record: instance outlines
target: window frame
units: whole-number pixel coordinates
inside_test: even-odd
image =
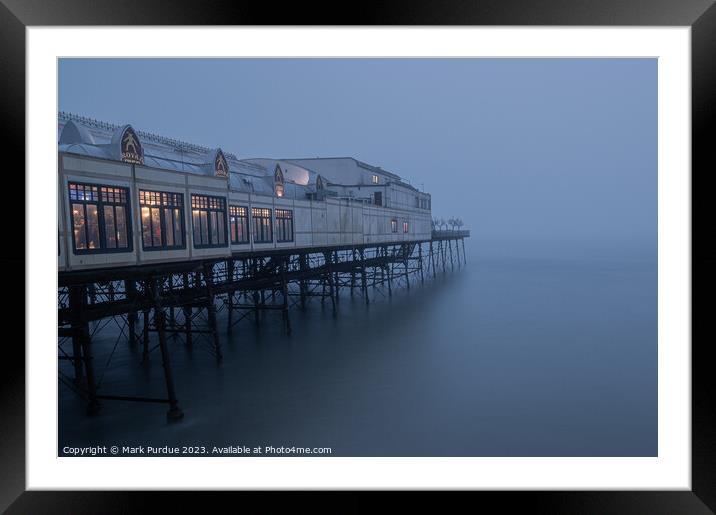
[[[90,255],[124,253],[134,253],[133,241],[132,218],[130,186],[82,182],[69,179],[66,183],[67,191],[67,198],[69,205],[69,234],[72,241],[72,250],[74,255]],[[73,211],[73,204],[82,204],[84,209],[85,231],[85,237],[87,242],[87,205],[95,205],[97,209],[98,234],[100,247],[92,249],[88,248],[82,249],[77,249],[74,231],[75,221]],[[113,248],[106,247],[106,235],[105,206],[113,206],[116,220],[116,206],[124,206],[127,247]],[[70,185],[97,187],[97,200],[72,200]],[[102,200],[102,188],[115,188],[124,190],[125,203],[106,202]]]
[[[227,224],[228,220],[227,213],[227,201],[226,197],[200,193],[190,193],[192,228],[192,238],[193,248],[197,249],[220,248],[226,248],[229,246],[228,239],[228,231]],[[196,229],[195,226],[194,211],[197,210],[207,213],[207,239],[209,243],[204,244],[196,242],[194,237]],[[211,243],[214,232],[211,213],[217,213],[217,221],[220,214],[223,215],[223,235],[224,243]],[[206,198],[208,207],[194,207],[194,197],[201,197]],[[222,202],[222,208],[215,208],[211,207],[211,200],[218,200]],[[201,226],[199,229],[201,233]]]
[[[294,241],[294,235],[295,231],[294,222],[293,210],[291,209],[276,208],[274,211],[275,228],[276,240],[277,243],[286,243]],[[282,233],[279,231],[280,223],[283,227],[282,228],[285,233],[286,225],[290,225],[290,239],[280,239],[279,236]],[[279,216],[279,212],[283,212],[291,214],[287,217],[283,216]]]
[[[250,225],[250,216],[249,212],[250,210],[248,206],[239,205],[233,204],[229,204],[229,223],[228,230],[229,228],[230,244],[233,245],[247,245],[251,242]],[[234,240],[234,233],[232,223],[232,217],[236,217],[238,219],[245,219],[245,232],[246,236],[245,240]],[[232,208],[239,208],[245,210],[245,216],[235,215],[231,212]]]
[[[273,209],[264,207],[252,206],[251,209],[251,239],[254,244],[260,244],[273,243]],[[268,223],[266,226],[269,232],[268,239],[256,240],[257,233],[254,229],[258,228],[253,221],[258,220],[263,220],[268,219]],[[268,212],[268,216],[255,216],[255,210],[262,210]]]
[[[138,201],[142,251],[147,252],[173,250],[182,250],[186,249],[186,231],[184,194],[180,192],[165,191],[144,189],[138,188]],[[144,239],[144,228],[142,216],[142,210],[145,206],[150,209],[150,223],[153,223],[151,217],[151,208],[159,208],[160,218],[160,229],[166,226],[166,222],[165,209],[177,209],[176,205],[163,204],[164,194],[173,195],[178,195],[181,203],[178,207],[180,214],[182,238],[182,245],[166,245],[166,232],[160,231],[161,246],[154,246],[146,247]],[[160,204],[146,204],[142,203],[142,193],[147,193],[160,194]],[[174,236],[174,241],[176,241],[176,236],[173,232]]]
[[[391,222],[391,232],[393,233],[397,233],[398,223],[397,219],[393,218],[390,222]]]
[[[409,222],[406,220],[404,220],[403,223],[403,233],[405,234],[409,232]]]

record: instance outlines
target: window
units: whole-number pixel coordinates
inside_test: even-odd
[[[377,175],[372,175],[372,179],[371,180],[373,184],[378,184],[379,182],[379,176]]]
[[[232,244],[240,244],[249,242],[248,225],[248,208],[241,206],[229,206],[230,234]]]
[[[276,209],[276,232],[277,242],[288,242],[293,241],[293,210]]]
[[[73,249],[76,254],[91,253],[128,252],[132,250],[130,216],[128,202],[128,189],[123,187],[106,186],[91,184],[68,183],[71,208],[73,231]]]
[[[409,226],[407,221],[404,221],[403,224],[403,231],[404,233],[408,233]]]
[[[382,206],[382,192],[375,192],[374,195],[374,204],[378,206]]]
[[[420,208],[421,206],[421,202],[419,197],[417,195],[415,198],[415,206],[416,208]]]
[[[283,197],[284,195],[284,185],[280,183],[277,183],[275,186],[275,192],[277,197]]]
[[[227,246],[225,221],[226,217],[226,206],[224,197],[219,197],[200,195],[192,195],[192,213],[194,248],[203,248]]]
[[[263,243],[272,242],[271,217],[271,209],[263,208],[257,208],[253,207],[251,212],[253,224],[253,233],[254,243]]]
[[[398,232],[397,231],[397,220],[393,219],[391,221],[391,231],[394,233]]]
[[[139,196],[142,230],[142,244],[144,250],[160,250],[185,248],[183,205],[183,195],[179,193],[151,191],[139,190]]]

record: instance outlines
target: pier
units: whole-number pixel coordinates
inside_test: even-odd
[[[262,311],[280,311],[282,327],[288,337],[291,333],[291,310],[308,308],[313,301],[329,307],[333,316],[340,316],[341,298],[348,295],[360,298],[368,308],[371,303],[371,292],[390,298],[395,289],[416,287],[438,276],[459,270],[466,264],[465,239],[471,235],[469,231],[450,230],[434,231],[429,239],[408,242],[298,248],[287,248],[238,253],[226,257],[58,272],[58,360],[71,362],[70,373],[59,370],[60,381],[87,401],[87,414],[97,414],[105,401],[114,400],[166,404],[168,420],[183,419],[178,390],[172,375],[168,338],[180,338],[189,349],[201,341],[220,365],[223,358],[222,345],[227,335],[240,330],[241,323],[262,324]],[[120,392],[105,392],[97,383],[97,365],[93,356],[96,337],[111,321],[120,330],[114,345],[129,345],[141,349],[141,361],[148,366],[153,351],[159,350],[166,389],[166,398],[124,395]],[[217,314],[224,312],[226,324],[219,328]],[[111,367],[111,355],[104,367]]]

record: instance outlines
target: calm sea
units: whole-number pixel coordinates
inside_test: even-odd
[[[283,333],[280,311],[267,313],[258,330],[249,318],[236,326],[231,336],[225,333],[225,311],[219,316],[225,361],[219,367],[203,341],[188,350],[182,338],[169,339],[177,396],[186,418],[178,423],[165,422],[165,405],[106,401],[98,417],[85,416],[85,404],[65,386],[59,385],[59,446],[116,445],[330,447],[334,456],[654,456],[657,452],[657,275],[656,244],[619,241],[513,243],[472,238],[467,243],[467,266],[421,283],[414,278],[411,290],[394,291],[390,300],[376,289],[370,306],[344,292],[336,318],[314,298],[306,311],[291,310],[292,336]],[[121,342],[115,347],[116,334],[111,325],[101,331],[95,345],[97,373],[103,394],[165,396],[159,350],[153,349],[149,365],[141,365],[141,351]]]

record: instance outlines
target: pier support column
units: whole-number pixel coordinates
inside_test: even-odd
[[[369,299],[367,287],[367,281],[365,265],[365,257],[364,250],[362,247],[359,251],[360,259],[361,284],[361,287],[365,301],[366,306],[370,305],[369,304]]]
[[[223,359],[220,340],[217,327],[217,323],[215,301],[213,290],[213,269],[214,265],[211,263],[204,263],[204,280],[206,285],[207,301],[207,308],[209,325],[213,333],[214,346],[218,363],[220,363]]]
[[[401,249],[403,257],[403,262],[405,271],[405,275],[404,273],[408,292],[410,289],[409,265],[409,259],[410,247],[408,244],[404,244]]]
[[[337,305],[340,301],[340,272],[334,272],[334,295]],[[333,263],[338,264],[339,262],[339,256],[338,251],[333,251]]]
[[[149,359],[149,340],[150,318],[150,309],[143,309],[143,323],[142,354],[142,361],[146,363]],[[148,292],[148,288],[145,282],[145,292]]]
[[[392,286],[393,264],[392,260],[394,257],[394,248],[391,248],[390,256],[388,256],[387,247],[386,249],[386,271],[388,287],[389,294],[389,298],[393,297],[392,296]]]
[[[461,238],[462,242],[463,252],[463,261],[466,266],[466,260],[465,247],[464,238]]]
[[[305,278],[302,276],[299,282],[300,302],[301,309],[305,310],[306,305],[306,301],[307,287]],[[300,254],[299,259],[299,268],[302,274],[308,270],[308,262],[306,254]]]
[[[284,324],[285,326],[286,334],[290,336],[292,331],[290,321],[289,315],[288,294],[288,285],[286,279],[286,273],[287,263],[288,257],[282,261],[281,268],[281,273],[282,291],[283,297],[282,312]]]
[[[128,328],[128,338],[129,344],[133,346],[136,345],[137,310],[132,310],[127,314]],[[136,302],[137,297],[136,282],[133,280],[125,280],[125,290],[127,299]]]
[[[91,337],[88,323],[82,320],[82,313],[87,303],[87,286],[71,286],[69,290],[69,302],[72,315],[73,343],[73,362],[75,369],[75,381],[80,383],[84,377],[88,399],[87,413],[91,415],[95,414],[101,409],[97,397],[91,343]],[[84,370],[81,369],[84,364]]]
[[[74,378],[75,384],[80,385],[84,379],[84,375],[82,357],[82,330],[81,313],[82,307],[86,299],[83,302],[83,296],[87,297],[83,287],[77,286],[71,286],[69,289],[69,306],[71,311],[72,323],[71,321],[73,355],[72,359],[74,370]]]
[[[179,408],[175,392],[166,335],[166,323],[165,316],[161,302],[159,286],[158,282],[156,278],[152,278],[150,282],[150,291],[155,313],[155,323],[157,330],[162,361],[169,404],[169,409],[167,413],[167,418],[171,421],[175,421],[183,418],[183,411]]]
[[[337,315],[336,308],[335,292],[333,275],[332,270],[332,254],[333,253],[329,252],[324,253],[327,270],[326,274],[328,279],[329,289],[329,293],[331,298],[332,308],[332,313],[334,317]]]
[[[453,258],[452,243],[451,245],[452,240],[450,239],[448,239],[449,252],[450,258],[451,267],[451,271],[454,271],[454,263]]]
[[[228,294],[228,309],[227,332],[231,333],[233,322],[234,300],[235,290],[230,287]],[[230,258],[227,262],[227,282],[231,284],[234,280],[234,260]]]
[[[434,252],[432,239],[429,244],[430,262],[432,270],[433,278],[434,280],[436,277],[436,272],[435,265]]]
[[[421,284],[424,284],[424,273],[423,268],[422,247],[422,242],[418,244],[418,257],[420,276],[421,280]]]
[[[255,326],[258,328],[260,325],[260,295],[258,290],[254,290],[252,295],[254,303],[255,322]],[[256,278],[258,267],[256,258],[253,258],[251,268],[252,274],[252,278]]]
[[[191,329],[192,319],[192,309],[190,305],[186,305],[183,307],[183,311],[185,322],[184,328],[185,332],[186,344],[189,346],[193,345]],[[189,278],[189,274],[185,272],[183,275],[183,287],[185,291],[189,289],[190,283]]]

